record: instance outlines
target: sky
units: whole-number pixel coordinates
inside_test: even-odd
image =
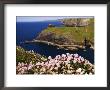
[[[16,19],[17,22],[35,22],[40,21],[53,20],[61,19],[66,18],[77,18],[79,16],[75,17],[77,16],[17,16]],[[81,17],[80,15],[80,18],[94,18],[91,16],[85,16]]]

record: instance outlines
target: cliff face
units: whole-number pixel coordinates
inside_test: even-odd
[[[86,26],[92,23],[90,22],[93,21],[93,18],[88,18],[90,19],[86,18],[70,18],[68,19],[62,19],[60,20],[64,25],[70,27],[68,26],[78,27],[82,26]]]
[[[45,33],[46,32],[41,32],[36,39],[39,40],[47,41],[51,42],[62,45],[69,44],[73,43],[71,42],[73,41],[69,40],[70,39],[62,35],[57,35],[57,34],[53,32],[49,32]]]

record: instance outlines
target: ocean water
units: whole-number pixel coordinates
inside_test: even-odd
[[[48,27],[48,24],[53,24],[58,27],[60,27],[62,25],[61,22],[57,21],[43,21],[41,22],[16,22],[16,45],[18,45],[22,47],[27,50],[33,50],[38,53],[42,55],[44,55],[48,57],[49,56],[55,57],[56,55],[60,55],[64,53],[64,54],[67,53],[77,53],[81,56],[87,59],[92,63],[94,63],[94,50],[90,49],[85,50],[87,51],[80,50],[76,52],[75,51],[71,51],[60,49],[58,49],[55,47],[44,44],[38,43],[34,44],[34,43],[27,44],[23,43],[22,44],[19,42],[30,41],[34,39],[35,39],[40,32]]]

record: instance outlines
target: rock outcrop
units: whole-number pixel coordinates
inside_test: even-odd
[[[80,18],[76,18],[72,19],[74,18],[70,18],[68,19],[64,19],[60,20],[65,26],[72,27],[70,26],[75,27],[86,26],[90,24],[90,20],[92,19]]]

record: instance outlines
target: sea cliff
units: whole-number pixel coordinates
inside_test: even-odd
[[[91,20],[91,22],[89,22],[89,25],[82,27],[70,27],[72,26],[67,27],[66,25],[59,27],[48,27],[41,32],[33,41],[34,42],[39,42],[44,43],[49,45],[58,46],[58,48],[64,48],[70,50],[75,50],[81,48],[79,49],[83,49],[87,47],[94,48],[94,24]]]

